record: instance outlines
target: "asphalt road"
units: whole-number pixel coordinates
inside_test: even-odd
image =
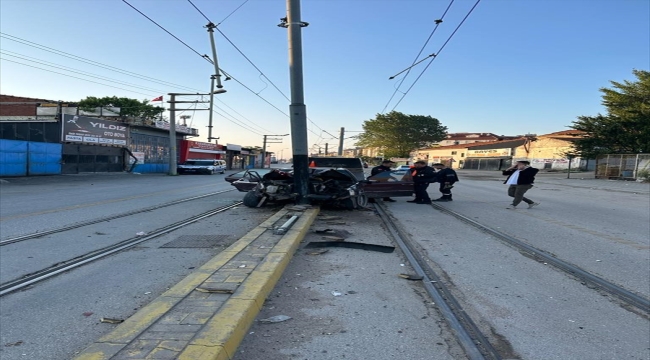
[[[237,207],[149,241],[130,249],[33,285],[28,289],[3,296],[0,301],[0,359],[68,359],[117,325],[99,322],[102,317],[125,319],[271,215],[274,210]],[[223,180],[224,175],[200,176],[179,176],[114,174],[110,175],[66,176],[14,179],[0,185],[0,232],[2,239],[117,214],[130,210],[145,208],[184,198],[234,188]],[[243,193],[232,191],[147,212],[0,247],[0,280],[4,282],[110,244],[133,237],[139,232],[147,233],[173,222],[241,200]],[[170,247],[172,241],[188,240],[182,236],[212,237],[216,235],[221,239],[217,246],[196,248],[189,241]]]
[[[445,279],[464,309],[510,359],[648,359],[650,355],[650,316],[622,306],[617,300],[521,253],[500,241],[429,206],[409,204],[404,197],[387,207]],[[236,360],[315,359],[464,359],[463,352],[419,282],[399,278],[397,274],[413,272],[399,250],[389,254],[353,249],[331,248],[325,253],[315,256],[300,248],[257,319],[280,315],[292,316],[292,320],[270,324],[256,322],[241,346]],[[99,322],[100,317],[126,318],[273,213],[273,209],[251,209],[239,207],[62,275],[0,298],[0,359],[67,359],[116,326]],[[505,210],[509,201],[500,174],[493,172],[460,172],[461,181],[454,189],[454,202],[442,205],[510,235],[643,296],[650,297],[650,185],[583,178],[565,179],[563,174],[542,174],[529,196],[542,204],[534,209]],[[121,174],[17,179],[0,185],[0,235],[2,239],[231,188],[220,175],[202,176],[125,175]],[[0,247],[0,280],[5,281],[115,241],[242,199],[242,193],[228,192],[112,221]],[[347,240],[391,246],[391,240],[373,211],[325,212],[328,216],[342,216],[341,223],[317,222],[313,228],[331,228],[347,231]],[[164,246],[184,235],[223,235],[221,246],[202,248]],[[311,233],[305,242],[322,240],[321,235]],[[432,197],[437,197],[437,188],[429,188]]]
[[[407,231],[448,285],[463,308],[506,359],[595,359],[650,359],[650,316],[628,308],[606,294],[586,286],[570,276],[524,255],[497,239],[429,206],[406,203],[407,197],[388,204],[389,211]],[[307,249],[299,250],[239,350],[236,360],[253,359],[277,360],[284,359],[465,359],[464,355],[431,300],[422,293],[422,284],[397,278],[396,273],[411,271],[398,250],[395,254],[379,254],[362,250],[334,248],[319,256],[308,255]],[[566,174],[542,174],[529,196],[542,204],[535,209],[506,210],[509,201],[499,172],[459,172],[462,181],[453,189],[455,202],[442,204],[484,224],[507,233],[647,298],[650,287],[650,185],[592,179],[585,175],[566,180]],[[347,231],[352,235],[346,240],[378,244],[391,244],[379,219],[371,213],[360,214],[343,214],[345,225],[318,225]],[[292,316],[285,322],[268,324],[259,321],[277,315]],[[428,189],[433,199],[439,197],[436,187]],[[314,234],[307,241],[323,240]],[[341,292],[342,296],[333,296],[332,291]]]

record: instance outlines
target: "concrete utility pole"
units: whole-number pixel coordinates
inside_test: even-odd
[[[282,143],[282,137],[287,136],[290,134],[285,134],[283,135],[263,135],[264,138],[263,143],[262,155],[263,155],[261,168],[265,168],[266,152],[266,148],[267,144],[278,143]],[[267,138],[269,137],[278,137],[276,138]],[[272,140],[273,141],[268,141],[268,140]]]
[[[328,151],[328,143],[325,143],[325,154],[327,157]]]
[[[301,21],[301,15],[300,0],[287,0],[287,17],[282,19],[278,26],[288,28],[289,65],[290,69],[291,100],[290,111],[291,131],[293,151],[294,177],[294,188],[298,195],[297,201],[300,205],[310,203],[306,197],[309,191],[308,183],[309,179],[307,126],[306,107],[304,103],[302,51],[302,43],[301,32],[302,28],[310,25],[306,22]]]
[[[342,156],[343,154],[344,136],[345,132],[345,128],[343,127],[341,127],[340,132],[339,144],[338,151],[338,156]]]
[[[207,103],[203,101],[176,101],[176,96],[185,96],[208,95],[206,94],[191,94],[173,93],[169,93],[170,99],[171,100],[167,102],[170,104],[170,122],[169,135],[170,143],[169,150],[170,148],[169,167],[169,175],[174,176],[178,175],[177,172],[177,155],[176,132],[176,125],[175,112],[178,110],[199,110],[209,110],[207,109],[176,109],[176,103]]]

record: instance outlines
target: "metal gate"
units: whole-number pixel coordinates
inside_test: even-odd
[[[120,172],[125,169],[124,162],[124,152],[123,148],[72,144],[64,144],[63,148],[62,163],[62,174],[74,174],[88,172]]]
[[[28,145],[29,150],[28,155],[28,175],[46,175],[61,174],[62,144],[56,143],[29,142]]]

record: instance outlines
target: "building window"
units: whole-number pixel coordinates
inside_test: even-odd
[[[464,157],[465,154],[463,153],[461,153],[460,157]]]
[[[457,151],[453,151],[452,150],[451,155],[456,155],[457,153]]]

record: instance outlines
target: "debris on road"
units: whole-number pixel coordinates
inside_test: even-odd
[[[333,291],[331,292],[333,296],[337,297],[342,295],[343,294],[337,291]]]
[[[406,274],[402,273],[398,275],[400,277],[408,280],[419,281],[423,279],[423,276],[412,274]]]
[[[322,236],[322,239],[334,241],[345,241],[345,238],[336,236]]]
[[[123,319],[109,318],[102,317],[100,320],[101,323],[103,323],[118,324],[124,322],[124,320]]]
[[[321,249],[317,250],[311,251],[306,252],[307,255],[320,255],[325,253],[329,251],[328,249]]]
[[[136,232],[136,236],[143,236],[147,234],[147,233],[142,231],[137,233]]]
[[[321,242],[311,242],[306,245],[305,248],[311,248],[334,247],[340,247],[373,251],[385,253],[390,253],[394,252],[395,248],[394,246],[388,246],[371,244],[354,242],[338,241],[323,241]]]
[[[83,316],[88,317],[94,314],[93,312],[86,312],[82,313]]]
[[[292,317],[284,315],[278,315],[265,319],[258,320],[260,321],[258,322],[265,323],[276,323],[286,321],[290,319],[292,319]]]
[[[4,345],[6,347],[19,346],[23,344],[25,342],[21,340],[19,341],[18,341],[14,343],[8,343]]]
[[[213,286],[207,285],[203,285],[196,288],[197,291],[207,293],[216,293],[229,294],[233,294],[239,285],[240,284],[234,283],[222,283]]]

